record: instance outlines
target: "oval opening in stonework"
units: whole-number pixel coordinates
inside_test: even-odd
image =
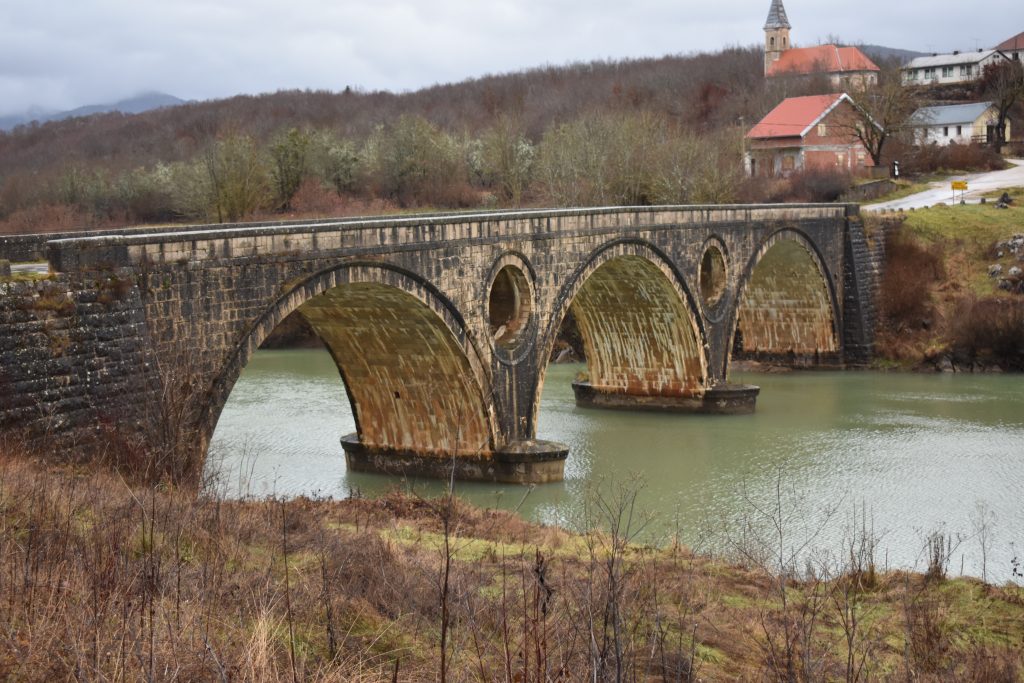
[[[496,343],[508,346],[515,344],[519,334],[526,326],[532,310],[532,305],[528,280],[525,275],[519,268],[510,265],[502,268],[498,273],[491,286],[488,302],[488,314],[491,333]]]
[[[702,299],[706,307],[710,308],[715,306],[720,300],[726,289],[726,266],[724,256],[719,248],[714,245],[709,245],[705,251],[701,260],[699,271],[699,286]]]

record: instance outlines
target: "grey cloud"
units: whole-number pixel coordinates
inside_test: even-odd
[[[721,0],[717,2],[670,0],[547,0],[207,0],[51,0],[45,3],[8,3],[0,12],[0,115],[20,111],[31,105],[65,108],[120,98],[146,90],[161,90],[186,98],[210,98],[291,88],[341,89],[349,84],[369,89],[403,90],[540,65],[604,58],[645,57],[759,43],[768,0]],[[1005,16],[1003,23],[963,17],[961,6],[949,0],[935,0],[927,5],[876,0],[840,3],[788,0],[786,4],[796,43],[811,44],[829,35],[903,48],[946,50],[990,46],[1024,28],[1024,15],[1017,0],[993,0],[986,4],[986,16]]]

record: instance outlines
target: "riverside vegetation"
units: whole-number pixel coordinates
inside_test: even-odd
[[[886,239],[886,260],[879,301],[881,314],[876,349],[880,366],[952,370],[1024,370],[1024,276],[1024,249],[1005,246],[1024,233],[1024,210],[1021,206],[1021,189],[1007,190],[1018,198],[1006,208],[996,208],[993,200],[981,205],[944,205],[867,220],[875,239]]]
[[[596,488],[575,531],[529,524],[511,513],[474,508],[449,495],[426,500],[409,491],[373,500],[222,500],[209,482],[204,495],[165,484],[142,487],[106,468],[58,466],[29,457],[24,446],[7,444],[0,455],[0,673],[9,680],[410,681],[859,681],[878,680],[1019,682],[1024,644],[1024,588],[945,576],[957,541],[936,533],[926,537],[927,569],[923,574],[880,571],[869,523],[857,513],[842,557],[821,557],[803,552],[812,539],[798,537],[781,505],[751,512],[774,531],[763,537],[751,532],[758,524],[728,532],[725,553],[699,552],[669,541],[654,547],[642,541],[647,518],[636,508],[637,481]]]

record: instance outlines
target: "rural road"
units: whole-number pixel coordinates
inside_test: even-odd
[[[880,203],[863,205],[861,209],[871,211],[892,211],[922,208],[940,203],[953,204],[953,194],[950,184],[952,180],[968,180],[968,190],[964,194],[964,199],[969,203],[977,203],[982,195],[997,189],[1011,187],[1024,187],[1024,159],[1007,159],[1012,167],[1006,170],[954,176],[931,184],[930,189],[904,198]],[[960,201],[960,194],[958,190],[956,201]]]

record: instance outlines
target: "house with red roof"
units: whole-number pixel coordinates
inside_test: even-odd
[[[995,49],[1014,61],[1020,61],[1024,60],[1024,32],[1021,32],[998,45]]]
[[[863,124],[864,119],[849,96],[845,93],[788,98],[784,100],[750,130],[745,136],[746,144],[745,164],[747,173],[752,176],[787,176],[794,172],[807,169],[840,169],[853,173],[866,173],[874,164],[870,155],[856,134],[855,127]]]
[[[832,86],[838,89],[860,88],[867,84],[876,83],[880,69],[859,48],[824,45],[802,48],[793,48],[790,38],[791,27],[782,0],[773,0],[765,26],[765,74],[766,78],[789,77],[807,77],[817,74],[822,74],[828,77]]]

